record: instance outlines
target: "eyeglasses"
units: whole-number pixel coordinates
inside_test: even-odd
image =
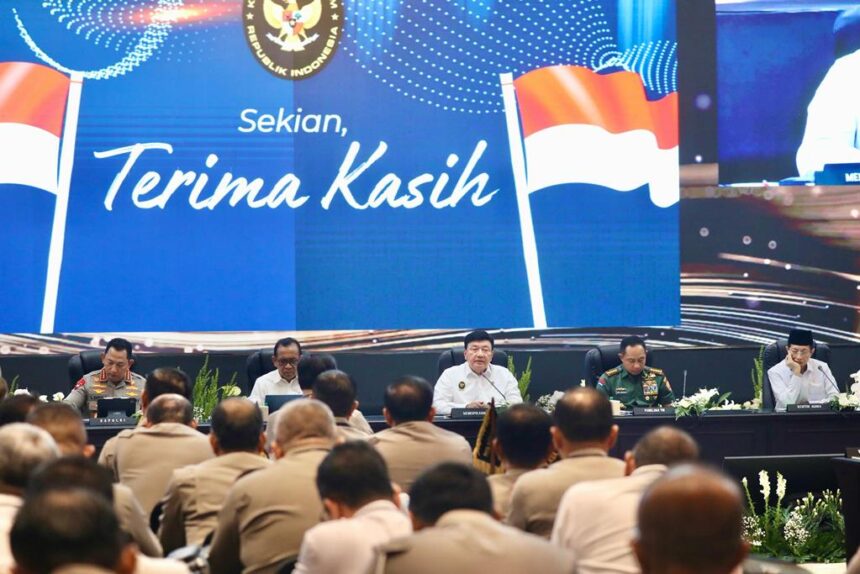
[[[811,349],[805,348],[789,348],[789,354],[793,356],[806,356],[811,354]]]
[[[467,352],[474,354],[492,354],[493,350],[489,347],[473,347],[471,346],[467,348]]]
[[[275,360],[278,366],[295,366],[299,362],[299,358],[283,358]]]

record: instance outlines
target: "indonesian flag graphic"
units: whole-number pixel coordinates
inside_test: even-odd
[[[563,183],[581,183],[599,185],[619,191],[629,191],[649,184],[651,202],[660,207],[668,207],[679,200],[678,132],[677,122],[678,96],[674,93],[649,102],[640,76],[633,72],[623,71],[601,74],[580,66],[552,66],[526,73],[513,81],[522,129],[528,193]]]
[[[71,81],[69,77],[50,67],[38,64],[19,62],[1,62],[0,67],[0,184],[8,183],[32,186],[56,194],[58,190],[58,177],[60,145],[64,118]]]

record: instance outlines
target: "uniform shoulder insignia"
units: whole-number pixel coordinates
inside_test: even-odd
[[[664,374],[663,370],[656,368],[650,367],[646,367],[648,371],[654,374],[659,376],[663,376]]]
[[[75,385],[73,389],[74,390],[78,389],[85,386],[86,384],[86,380],[83,376]]]
[[[613,376],[617,375],[620,371],[621,370],[618,366],[609,370],[604,373],[605,376]]]

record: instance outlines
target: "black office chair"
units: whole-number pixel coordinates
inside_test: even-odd
[[[68,368],[70,387],[72,389],[85,374],[102,369],[101,350],[86,350],[70,357],[68,364]]]
[[[441,353],[437,362],[437,377],[441,375],[444,370],[453,366],[465,363],[464,350],[462,347],[454,347]],[[501,366],[507,368],[508,360],[508,356],[506,352],[498,349],[494,349],[491,361],[493,365]]]
[[[785,359],[786,355],[786,348],[788,344],[787,338],[780,338],[766,346],[762,358],[763,362],[762,405],[762,410],[773,410],[775,403],[767,372],[769,369]],[[831,348],[825,343],[815,343],[815,351],[812,357],[818,360],[829,364],[831,356]]]
[[[269,348],[261,349],[249,355],[246,361],[246,373],[248,380],[248,388],[244,390],[246,394],[250,393],[257,378],[276,369],[272,361],[273,355],[273,348]]]
[[[619,350],[618,344],[612,345],[603,345],[590,349],[586,354],[584,360],[584,377],[588,386],[595,387],[601,374],[621,364],[621,362],[618,356]]]

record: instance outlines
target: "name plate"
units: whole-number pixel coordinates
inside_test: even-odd
[[[137,420],[132,417],[103,417],[101,418],[91,418],[86,421],[86,425],[90,427],[119,426],[130,426],[132,427],[137,425]]]
[[[482,419],[487,411],[483,409],[465,408],[452,408],[450,416],[453,419]]]
[[[633,414],[636,416],[644,415],[655,416],[675,416],[675,409],[672,407],[633,407]]]
[[[830,405],[826,403],[819,404],[795,404],[786,406],[786,413],[801,412],[829,412],[833,410]]]

